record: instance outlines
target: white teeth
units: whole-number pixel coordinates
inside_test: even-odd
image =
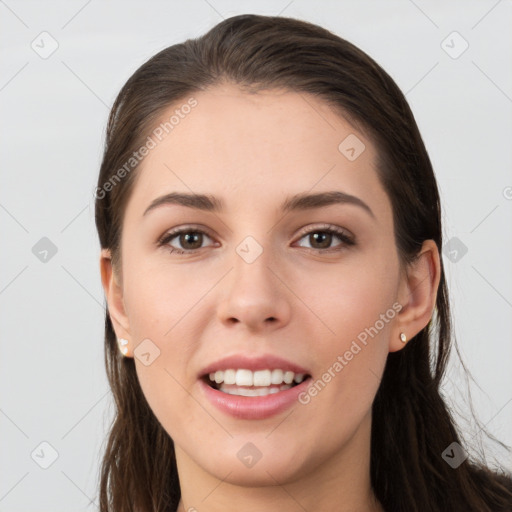
[[[283,391],[291,388],[291,385],[286,385],[286,384],[279,387],[267,387],[257,388],[251,389],[242,387],[232,388],[225,388],[222,384],[218,390],[233,395],[252,397],[265,396]]]
[[[253,372],[249,370],[243,369],[238,369],[236,372],[236,382],[235,382],[237,386],[253,386]]]
[[[288,371],[284,373],[284,381],[286,384],[290,384],[293,382],[294,376],[294,372]]]
[[[271,383],[274,384],[281,384],[283,381],[283,371],[279,369],[276,369],[272,371],[271,378]]]
[[[247,369],[228,369],[224,371],[218,370],[219,371],[209,373],[209,380],[218,384],[223,384],[250,387],[254,386],[259,387],[268,387],[272,385],[280,385],[282,384],[289,385],[293,383],[299,384],[304,380],[305,374],[301,374],[290,371],[284,371],[280,369],[271,369],[260,370],[253,372]]]
[[[231,385],[236,383],[236,374],[235,370],[227,370],[225,371],[224,372],[224,382],[225,384],[229,384]]]
[[[253,385],[256,386],[270,386],[271,382],[271,374],[270,370],[262,370],[260,371],[255,371],[253,375]]]

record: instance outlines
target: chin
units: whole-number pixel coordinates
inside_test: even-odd
[[[261,437],[261,441],[252,436],[238,436],[234,439],[230,439],[228,447],[218,445],[218,450],[212,450],[211,445],[195,457],[196,463],[214,477],[227,483],[244,487],[263,486],[274,486],[278,484],[290,483],[306,475],[311,469],[311,464],[300,446],[284,446],[276,442],[272,443],[269,439],[265,440],[263,436],[268,435],[268,431]]]

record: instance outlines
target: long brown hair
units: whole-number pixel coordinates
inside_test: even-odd
[[[168,107],[222,81],[231,81],[249,93],[272,87],[316,95],[366,133],[377,149],[379,177],[392,203],[395,229],[395,241],[401,261],[406,264],[415,258],[424,240],[433,239],[441,252],[442,244],[441,209],[437,185],[431,163],[409,105],[394,81],[376,62],[355,46],[325,29],[307,22],[290,18],[255,15],[238,15],[221,22],[204,35],[164,49],[147,61],[131,76],[118,95],[110,113],[96,196],[96,221],[101,247],[111,249],[114,267],[120,269],[120,233],[124,211],[137,171],[136,165],[119,176],[119,170],[143,144],[157,120]],[[441,260],[441,275],[434,314],[428,325],[401,350],[389,354],[381,383],[373,404],[370,471],[374,493],[387,512],[475,511],[488,512],[512,510],[512,479],[502,471],[495,471],[468,458],[454,469],[441,456],[453,442],[463,445],[440,388],[452,342],[451,319],[447,286]],[[104,512],[151,511],[176,511],[180,497],[180,488],[172,440],[153,414],[140,387],[133,358],[123,358],[118,349],[115,334],[107,311],[105,321],[105,363],[116,406],[116,411],[102,461],[100,488],[100,510]]]

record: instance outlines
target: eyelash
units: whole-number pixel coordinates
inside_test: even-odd
[[[325,249],[305,248],[316,253],[324,253],[337,252],[343,249],[344,246],[352,246],[356,244],[355,239],[347,234],[345,230],[332,226],[327,225],[324,227],[318,227],[308,230],[303,231],[300,233],[299,240],[307,235],[315,233],[327,233],[336,235],[341,242],[340,246]],[[190,227],[181,228],[165,233],[157,242],[158,247],[164,246],[179,235],[185,233],[197,233],[205,235],[210,238],[212,238],[206,231],[188,226]],[[192,254],[204,248],[186,250],[182,250],[171,246],[169,253],[184,254]]]

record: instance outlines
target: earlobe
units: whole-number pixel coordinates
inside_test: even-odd
[[[410,264],[400,286],[399,300],[403,307],[400,311],[390,340],[389,351],[394,352],[404,347],[408,340],[413,343],[411,339],[419,333],[429,322],[432,316],[436,301],[441,269],[439,252],[436,243],[432,240],[425,240],[420,253],[414,262]]]
[[[131,350],[130,343],[131,338],[128,317],[125,310],[123,295],[123,290],[112,264],[111,251],[108,249],[101,249],[100,266],[101,280],[108,306],[108,311],[118,342],[119,348],[123,355],[128,356]]]

